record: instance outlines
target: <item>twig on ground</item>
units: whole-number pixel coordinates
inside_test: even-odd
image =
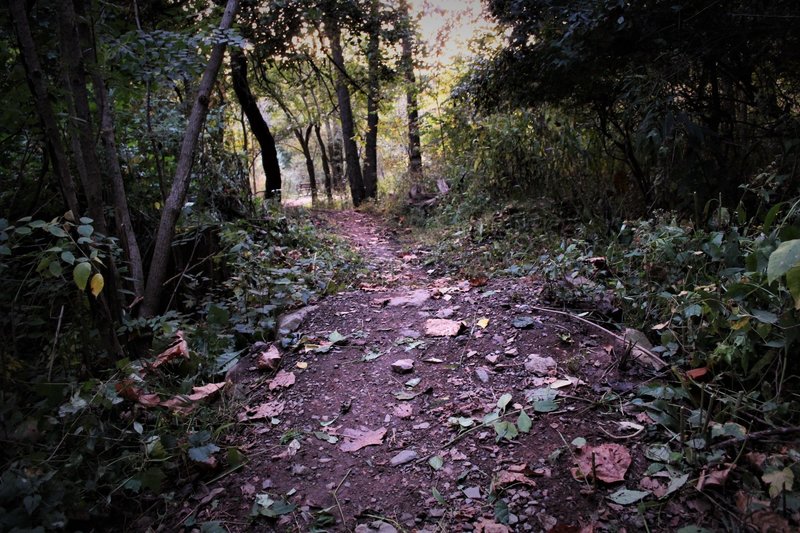
[[[352,468],[350,468],[332,493],[332,495],[339,511],[340,515],[342,519],[342,525],[346,527],[346,520],[342,508],[338,499],[337,494],[339,490],[345,481],[352,471]]]
[[[800,426],[790,426],[792,427],[775,428],[759,431],[730,439],[714,444],[711,448],[721,448],[726,446],[770,436],[781,435],[786,435],[796,433],[800,433]]]

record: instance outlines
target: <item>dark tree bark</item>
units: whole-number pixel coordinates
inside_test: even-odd
[[[24,0],[9,0],[9,9],[19,44],[28,83],[34,98],[36,110],[42,125],[49,152],[53,160],[54,171],[67,207],[76,219],[80,216],[80,209],[75,185],[54,112],[51,106],[43,72],[38,57],[25,10]]]
[[[314,161],[310,148],[310,136],[314,125],[308,125],[304,132],[302,128],[295,128],[293,132],[301,146],[302,151],[304,155],[309,179],[309,183],[312,197],[312,204],[316,204],[318,195]]]
[[[372,0],[370,7],[369,38],[367,50],[368,68],[367,115],[367,129],[365,139],[365,155],[363,173],[363,178],[366,198],[377,199],[377,144],[379,117],[378,112],[380,84],[379,78],[380,64],[380,21],[378,17],[378,0]]]
[[[326,147],[321,134],[321,128],[319,123],[314,124],[314,129],[317,142],[320,149],[323,170],[325,178],[325,182],[324,183],[326,195],[328,202],[332,202],[332,178],[330,165],[327,153],[326,152]]]
[[[60,30],[62,60],[68,105],[71,112],[70,123],[70,132],[73,139],[73,149],[75,161],[82,184],[87,203],[87,212],[93,220],[94,229],[105,235],[109,235],[105,218],[101,169],[95,149],[94,137],[91,126],[93,122],[90,111],[86,72],[78,36],[77,20],[72,0],[64,0],[61,5]]]
[[[344,189],[344,172],[343,149],[340,132],[336,127],[332,127],[330,121],[326,119],[325,126],[326,132],[328,139],[328,156],[331,168],[333,190],[340,191]]]
[[[421,141],[419,129],[419,118],[416,79],[414,69],[414,59],[413,55],[414,41],[410,19],[408,2],[404,0],[402,4],[406,26],[402,36],[402,49],[401,62],[406,85],[406,99],[408,130],[408,147],[409,165],[408,170],[411,183],[420,183],[423,178],[423,172],[421,148]]]
[[[365,191],[357,147],[351,102],[350,93],[345,80],[345,69],[343,53],[341,42],[341,30],[334,20],[327,20],[326,29],[330,43],[332,60],[336,71],[335,80],[336,91],[342,128],[346,166],[346,171],[351,191],[351,196],[354,207],[358,207],[365,198]]]
[[[271,132],[257,105],[257,101],[251,91],[247,77],[247,60],[241,49],[233,49],[231,53],[231,69],[233,86],[235,93],[254,135],[260,146],[262,163],[266,178],[265,198],[279,197],[282,185],[281,172],[274,137]]]
[[[149,317],[157,313],[160,308],[164,282],[166,279],[172,240],[174,236],[176,224],[188,190],[191,169],[200,131],[208,111],[210,94],[223,60],[226,44],[223,40],[213,47],[209,61],[201,80],[198,91],[193,103],[176,168],[175,175],[169,195],[163,209],[154,243],[154,252],[145,287],[145,294],[140,311],[140,316]],[[223,33],[231,28],[239,0],[228,0],[219,28]]]

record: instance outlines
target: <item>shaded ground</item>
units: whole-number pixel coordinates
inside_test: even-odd
[[[637,506],[616,504],[607,497],[623,488],[637,489],[649,462],[643,455],[648,435],[646,416],[622,407],[629,390],[649,376],[643,367],[624,361],[625,347],[601,330],[575,319],[535,309],[540,287],[531,279],[465,280],[430,277],[419,263],[424,251],[405,251],[391,232],[372,216],[349,211],[319,214],[319,219],[364,254],[377,281],[326,299],[309,309],[281,351],[280,374],[256,369],[256,359],[269,348],[262,345],[239,371],[237,390],[251,406],[235,443],[249,459],[241,469],[204,486],[175,518],[198,523],[216,519],[231,531],[462,531],[640,531],[670,531],[698,521],[709,508],[704,501],[689,502],[694,520],[686,519],[687,504],[662,503],[637,512]],[[406,358],[414,365],[409,373],[398,373],[392,364]],[[625,480],[607,483],[592,480],[617,476]],[[586,479],[571,470],[581,462]],[[585,451],[595,449],[595,467]],[[494,411],[501,418],[481,423]],[[251,518],[254,509],[264,515]]]

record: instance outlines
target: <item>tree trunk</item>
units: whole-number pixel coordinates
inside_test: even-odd
[[[100,133],[105,153],[106,163],[111,180],[112,194],[117,232],[120,237],[125,255],[129,266],[135,300],[144,296],[144,278],[143,263],[137,238],[132,225],[123,178],[119,162],[113,120],[109,98],[105,83],[96,68],[92,79],[97,92],[96,98],[101,115]]]
[[[226,46],[225,40],[214,45],[207,67],[204,72],[193,104],[176,167],[175,175],[169,195],[163,209],[155,239],[154,250],[146,283],[144,300],[140,309],[140,315],[144,317],[153,316],[160,308],[163,285],[166,278],[172,240],[174,236],[177,221],[184,203],[190,180],[190,174],[199,134],[208,111],[210,94],[222,62]],[[238,6],[238,0],[228,0],[219,28],[222,33],[230,29]]]
[[[325,178],[325,183],[324,181],[326,195],[328,202],[332,202],[332,179],[331,170],[325,144],[322,137],[320,123],[314,124],[314,129],[317,142],[320,149],[323,170]]]
[[[75,184],[72,176],[55,115],[51,106],[43,72],[36,51],[24,5],[24,0],[9,0],[9,9],[19,44],[28,83],[35,100],[35,106],[44,131],[46,141],[54,163],[54,171],[58,179],[62,195],[68,208],[76,219],[80,216],[80,211]]]
[[[281,172],[274,138],[257,104],[257,100],[252,93],[247,77],[247,60],[241,49],[233,49],[231,53],[231,68],[233,87],[238,100],[247,119],[251,129],[261,149],[262,165],[266,176],[265,197],[270,198],[279,197],[282,184]]]
[[[64,0],[61,4],[60,30],[62,62],[66,84],[65,88],[71,116],[69,120],[76,166],[81,179],[87,203],[87,212],[92,219],[95,230],[104,235],[109,235],[105,218],[101,170],[95,149],[94,137],[91,126],[93,121],[90,113],[86,74],[78,35],[77,20],[72,0]]]
[[[379,97],[380,43],[380,22],[378,16],[378,0],[372,0],[370,7],[370,23],[369,38],[367,50],[368,62],[367,126],[365,141],[365,155],[363,177],[366,198],[377,199],[377,142],[379,117],[378,113]]]
[[[351,196],[354,207],[358,207],[364,199],[365,191],[355,136],[355,130],[349,89],[345,82],[344,58],[341,43],[341,31],[335,21],[329,20],[325,23],[330,43],[332,59],[336,70],[335,84],[342,128],[346,166],[346,171],[351,191]]]
[[[414,44],[408,3],[404,0],[402,6],[405,13],[404,21],[406,25],[402,38],[402,53],[401,60],[406,86],[406,106],[408,126],[408,148],[409,164],[408,171],[411,182],[415,184],[420,183],[423,178],[423,173],[420,136],[416,78],[415,77],[413,52]]]
[[[331,167],[332,183],[332,188],[336,191],[340,191],[344,189],[344,177],[343,150],[340,133],[336,126],[332,127],[330,120],[326,119],[325,124],[326,133],[328,138],[328,156]]]
[[[317,199],[318,195],[316,178],[314,161],[310,149],[310,136],[313,126],[314,125],[309,125],[306,129],[304,134],[302,128],[296,128],[293,130],[294,134],[301,146],[302,151],[304,155],[309,179],[309,183],[312,197],[312,205],[317,203]]]

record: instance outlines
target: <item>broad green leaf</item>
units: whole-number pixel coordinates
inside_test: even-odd
[[[525,411],[526,410],[521,410],[517,422],[517,426],[520,432],[524,433],[528,433],[532,426],[532,422],[529,416]]]
[[[14,233],[20,235],[27,235],[31,234],[32,231],[30,227],[26,226],[20,226],[15,228]]]
[[[544,413],[555,411],[558,409],[558,405],[556,401],[552,400],[544,400],[542,401],[537,401],[533,402],[532,406],[535,412]]]
[[[786,273],[786,285],[794,300],[795,310],[800,310],[800,266],[795,266]]]
[[[92,277],[90,284],[90,289],[93,296],[97,297],[104,288],[104,279],[102,274],[98,273]]]
[[[382,356],[382,352],[370,349],[363,355],[362,360],[362,361],[367,362],[374,360]]]
[[[769,257],[767,270],[768,280],[771,283],[794,267],[800,265],[800,239],[794,239],[788,241],[782,242],[777,249],[772,252]]]
[[[160,493],[162,483],[167,476],[160,467],[152,467],[138,475],[138,480],[143,488],[149,489],[156,494]]]
[[[443,459],[440,455],[435,455],[428,460],[428,464],[434,469],[432,470],[438,470],[442,468],[443,464]]]
[[[618,490],[607,497],[613,502],[620,505],[628,505],[640,501],[652,493],[649,491],[640,491],[625,489],[624,488]]]
[[[510,402],[512,398],[512,394],[506,393],[501,396],[497,403],[497,406],[500,411],[503,411]]]
[[[434,498],[440,505],[445,506],[446,506],[446,501],[439,491],[435,488],[437,487],[432,487],[432,494]]]
[[[499,419],[499,414],[496,410],[492,412],[487,414],[483,417],[482,422],[484,424],[489,424]]]
[[[80,225],[77,229],[78,234],[82,236],[83,237],[87,237],[87,238],[91,236],[94,230],[92,226],[90,225]]]
[[[88,263],[80,263],[76,265],[73,271],[73,279],[77,286],[81,291],[85,290],[89,277],[91,273],[91,265]]]
[[[0,255],[6,256],[10,256],[11,254],[11,250],[8,246],[4,245],[0,245]]]
[[[508,440],[512,440],[518,436],[518,431],[516,425],[510,422],[505,421],[501,421],[494,424],[494,428],[497,435],[497,442],[504,438]]]
[[[685,485],[689,478],[689,474],[684,474],[684,475],[671,479],[666,492],[662,498],[664,498],[680,489]]]
[[[88,217],[84,217],[86,216],[82,217],[79,220],[80,223],[86,225],[91,224],[93,223],[93,219]]]
[[[61,227],[54,225],[50,225],[52,226],[48,226],[48,231],[54,236],[59,238],[63,238],[68,237],[68,235]]]
[[[686,526],[681,528],[676,531],[676,533],[713,533],[712,531],[705,528],[700,527],[696,525]]]
[[[338,332],[339,331],[334,331],[329,335],[329,339],[328,340],[333,344],[341,343],[346,340],[346,337]]]
[[[783,469],[763,474],[761,479],[769,486],[769,492],[770,498],[775,498],[784,491],[792,491],[794,480],[794,474],[790,467],[787,467]]]
[[[314,436],[320,440],[333,444],[335,444],[339,441],[337,437],[328,433],[321,431],[315,431]]]
[[[60,256],[63,261],[71,265],[75,264],[75,257],[73,253],[69,251],[63,251]]]
[[[576,448],[580,448],[584,447],[587,443],[586,439],[582,437],[578,437],[572,440],[571,444]]]
[[[458,416],[457,421],[460,427],[466,428],[470,427],[474,424],[474,420],[470,417],[459,417]]]
[[[498,523],[503,524],[509,524],[510,518],[510,512],[508,504],[505,499],[501,499],[503,498],[497,500],[494,508],[495,518]]]
[[[207,462],[212,456],[216,452],[221,449],[213,443],[210,443],[203,446],[190,448],[188,451],[189,458],[194,461],[202,463]]]
[[[778,316],[771,312],[763,310],[753,310],[751,314],[755,318],[760,322],[768,324],[776,324],[778,321]]]
[[[62,272],[62,268],[60,263],[56,261],[53,261],[49,263],[48,267],[50,274],[56,277],[61,276]]]

